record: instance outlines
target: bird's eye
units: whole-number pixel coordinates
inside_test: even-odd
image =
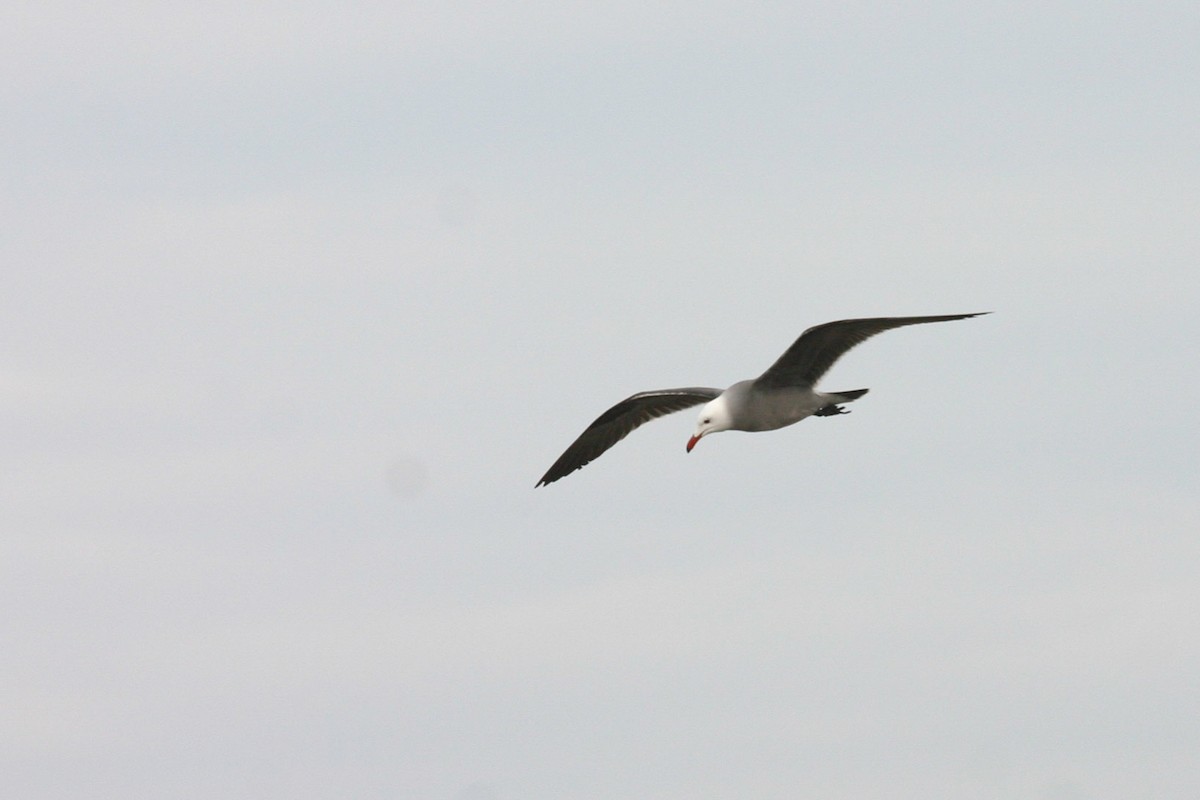
[[[707,424],[711,423],[711,418],[707,418],[703,419],[703,424]]]

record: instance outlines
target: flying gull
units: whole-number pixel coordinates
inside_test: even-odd
[[[845,352],[882,331],[910,325],[957,320],[978,316],[989,312],[965,314],[852,319],[829,322],[806,329],[785,353],[757,379],[739,381],[724,390],[700,387],[665,389],[637,393],[614,405],[594,421],[555,462],[535,486],[548,485],[590,463],[640,425],[667,414],[703,404],[695,432],[686,445],[688,453],[704,435],[727,430],[760,431],[779,429],[811,416],[833,416],[849,412],[840,405],[861,398],[868,388],[828,393],[815,390],[815,384]]]

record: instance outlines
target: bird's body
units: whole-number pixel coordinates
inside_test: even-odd
[[[736,383],[725,390],[713,403],[720,401],[728,407],[731,423],[728,429],[751,432],[774,430],[791,425],[817,413],[823,409],[856,399],[867,390],[844,393],[823,393],[808,387],[786,387],[755,390],[755,380],[744,380]]]
[[[933,316],[854,319],[826,323],[806,330],[784,354],[760,377],[735,383],[724,390],[696,387],[640,392],[618,403],[595,420],[560,457],[536,485],[547,485],[589,463],[641,424],[666,414],[703,403],[695,433],[686,445],[689,452],[704,435],[726,430],[765,431],[786,427],[811,416],[833,416],[847,412],[840,406],[864,395],[867,389],[828,393],[815,390],[815,383],[846,351],[878,333],[902,326],[962,319],[980,315],[979,313]]]

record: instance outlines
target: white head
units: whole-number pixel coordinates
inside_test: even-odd
[[[732,428],[732,416],[725,395],[721,395],[706,404],[701,410],[697,422],[696,431],[687,444],[687,451],[690,452],[699,440],[704,436],[710,433],[728,430]]]

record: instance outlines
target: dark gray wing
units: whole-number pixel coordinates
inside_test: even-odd
[[[754,382],[756,386],[764,388],[777,388],[797,386],[813,386],[833,365],[847,351],[871,337],[888,330],[910,325],[964,319],[990,312],[949,315],[853,319],[830,322],[807,329],[780,358]]]
[[[710,401],[723,393],[717,388],[689,387],[642,392],[629,397],[610,408],[594,421],[563,453],[535,486],[547,485],[585,466],[641,425],[653,419]]]

